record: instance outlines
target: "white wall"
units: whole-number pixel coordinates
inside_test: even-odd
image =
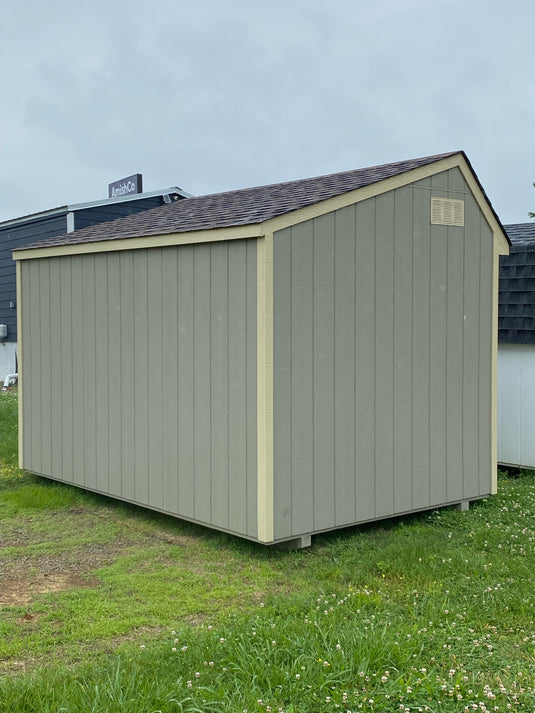
[[[535,469],[535,345],[513,344],[499,344],[498,355],[498,462],[501,463]]]
[[[5,376],[8,374],[16,373],[16,343],[10,342],[6,342],[3,344],[0,343],[0,386],[4,384]]]

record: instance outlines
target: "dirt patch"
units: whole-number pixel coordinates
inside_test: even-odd
[[[38,573],[45,576],[60,575],[68,573],[85,574],[110,564],[119,556],[129,549],[137,544],[129,540],[123,540],[116,538],[113,543],[99,544],[88,543],[82,547],[72,548],[52,554],[20,554],[15,557],[4,558],[0,566],[0,574],[13,577],[17,576],[24,577],[31,573]]]
[[[8,577],[2,580],[0,592],[0,607],[24,606],[32,602],[36,595],[64,591],[74,588],[97,588],[100,582],[94,577],[88,578],[72,573],[38,574],[26,577],[18,576]],[[29,622],[35,620],[35,615],[29,615],[19,618],[21,623]]]

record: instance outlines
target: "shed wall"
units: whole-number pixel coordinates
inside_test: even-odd
[[[493,234],[459,169],[454,169],[280,231],[274,237],[274,539],[289,537],[487,495],[492,491],[491,396]],[[430,225],[430,196],[465,199],[465,227]]]
[[[22,261],[20,274],[23,323],[23,441],[24,468],[49,477],[251,537],[257,534],[256,362],[256,241],[235,241]]]
[[[535,410],[532,406],[535,402],[535,344],[509,344],[501,343],[498,350],[498,462],[526,468],[535,468]]]

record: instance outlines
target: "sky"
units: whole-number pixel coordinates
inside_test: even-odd
[[[533,0],[211,0],[107,1],[35,0],[0,1],[0,221],[66,205],[108,198],[108,183],[141,172],[145,192],[176,186],[197,195],[308,177],[464,149],[502,223],[528,222],[528,211],[535,211],[535,56]]]

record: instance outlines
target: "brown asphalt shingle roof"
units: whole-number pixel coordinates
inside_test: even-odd
[[[39,248],[156,235],[256,224],[290,212],[438,161],[461,152],[451,152],[426,157],[305,179],[189,198],[129,216],[92,226],[25,246],[19,249]]]

